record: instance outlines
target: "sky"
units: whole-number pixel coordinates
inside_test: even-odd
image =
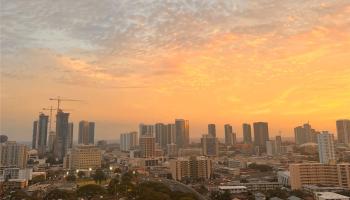
[[[96,121],[96,139],[118,139],[120,133],[137,130],[139,123],[153,124],[157,122],[172,123],[176,117],[190,120],[190,134],[193,139],[207,133],[207,123],[216,123],[219,137],[223,137],[223,124],[231,123],[240,138],[242,133],[241,124],[245,122],[269,121],[270,136],[281,134],[286,137],[293,137],[293,128],[308,121],[316,130],[328,130],[335,134],[335,120],[350,117],[350,0],[295,0],[291,1],[271,0],[224,0],[220,1],[206,0],[132,0],[63,0],[57,1],[35,0],[28,1],[14,0],[0,0],[1,82],[0,133],[8,135],[11,140],[30,141],[32,133],[32,124],[44,107],[57,106],[49,98],[58,96],[83,100],[79,102],[63,102],[61,107],[70,111],[70,120],[75,123],[75,139],[77,139],[77,123],[81,120]]]

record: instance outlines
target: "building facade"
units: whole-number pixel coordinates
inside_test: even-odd
[[[318,134],[318,143],[319,157],[320,163],[326,164],[333,163],[331,162],[335,163],[336,159],[335,156],[334,139],[333,134],[328,133],[327,131],[323,131],[322,133]]]
[[[219,154],[219,147],[218,140],[217,138],[210,135],[203,135],[201,139],[202,149],[202,155],[207,156],[218,156]]]
[[[176,142],[175,142],[178,148],[183,148],[188,146],[189,144],[189,122],[188,120],[180,119],[176,119],[175,122],[175,135]]]
[[[231,125],[230,124],[226,124],[224,125],[225,137],[225,144],[228,145],[232,145],[236,143],[236,140],[235,133],[233,133],[233,129]]]
[[[349,145],[350,141],[350,120],[348,119],[341,119],[336,121],[337,135],[338,143],[341,143]]]
[[[141,136],[140,136],[139,140],[139,144],[141,153],[141,157],[146,158],[151,158],[155,157],[155,138],[151,136],[145,135]]]
[[[46,152],[47,146],[47,140],[48,128],[48,124],[49,116],[47,115],[41,114],[39,115],[38,128],[38,138],[37,147],[39,156],[43,156]]]
[[[139,127],[139,134],[140,138],[142,136],[151,136],[155,137],[154,129],[154,125],[152,125],[140,124]]]
[[[214,124],[208,124],[208,135],[213,136],[211,137],[216,137],[216,125]]]
[[[291,164],[289,167],[290,175],[290,179],[291,189],[293,190],[297,189],[301,189],[303,185],[315,185],[332,186],[332,187],[336,186],[343,187],[350,190],[350,163],[334,164],[310,163],[302,163],[300,164]]]
[[[74,125],[72,122],[68,124],[68,140],[67,138],[68,144],[68,149],[69,149],[73,148],[73,144],[74,132]]]
[[[15,142],[11,141],[8,141],[8,142],[0,144],[0,166],[3,167],[16,167],[21,169],[26,168],[27,165],[28,149],[25,144],[19,144]]]
[[[68,150],[68,146],[69,142],[68,143],[69,135],[69,121],[68,123],[69,117],[69,113],[66,113],[61,110],[59,110],[56,115],[56,134],[54,148],[54,153],[55,157],[59,159],[63,159],[66,154]]]
[[[79,133],[78,142],[79,144],[83,144],[87,145],[92,144],[93,146],[94,142],[95,128],[95,124],[94,122],[84,121],[84,120],[79,122]]]
[[[295,141],[296,145],[300,145],[311,142],[313,143],[317,143],[317,135],[320,133],[313,129],[309,123],[307,123],[302,126],[295,127],[294,129],[295,137]]]
[[[102,157],[102,155],[100,149],[93,145],[78,145],[71,149],[70,151],[66,156],[64,160],[64,166],[69,169],[82,170],[96,169],[101,167]]]
[[[247,144],[251,144],[252,143],[252,139],[251,126],[250,124],[245,123],[242,125],[243,129],[243,143]]]
[[[205,157],[201,156],[200,157],[196,157],[184,158],[182,157],[175,160],[171,160],[170,163],[170,169],[172,174],[172,178],[179,181],[183,180],[187,178],[198,180],[196,179],[207,179],[211,178],[213,169],[213,164],[211,160]]]
[[[123,151],[129,151],[135,149],[138,144],[138,137],[137,132],[132,132],[128,133],[124,133],[120,135],[120,149]]]
[[[266,141],[270,140],[269,139],[269,135],[268,124],[267,122],[256,122],[253,124],[254,130],[254,146],[259,148],[259,152],[266,152]]]

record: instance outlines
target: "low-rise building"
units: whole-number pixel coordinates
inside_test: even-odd
[[[10,190],[17,190],[25,188],[28,186],[28,180],[26,179],[10,179],[6,181],[0,181],[0,186],[5,190],[3,191]]]
[[[64,168],[71,169],[81,170],[92,169],[100,168],[101,166],[102,157],[101,152],[99,148],[93,145],[77,145],[67,154],[64,160]]]
[[[278,171],[277,174],[278,182],[284,186],[290,186],[290,172],[288,171]]]
[[[337,186],[346,188],[350,189],[350,163],[334,164],[309,163],[301,163],[299,164],[292,164],[289,166],[291,187],[292,190],[301,189],[303,185],[317,185],[332,186]]]
[[[314,195],[316,200],[349,200],[350,198],[346,196],[331,192],[316,192]]]
[[[255,182],[245,183],[239,184],[245,186],[246,186],[248,191],[255,192],[261,191],[265,191],[277,189],[282,187],[282,184],[281,184],[277,182],[272,182],[263,181],[259,182]]]
[[[0,170],[0,181],[3,181],[7,179],[22,179],[31,180],[32,178],[33,169],[31,168],[26,168],[22,169],[14,167],[1,167]]]
[[[232,194],[244,193],[248,191],[246,186],[220,186],[218,187],[219,191],[228,191]]]
[[[170,167],[173,179],[181,181],[182,180],[186,178],[197,179],[209,179],[212,175],[212,170],[213,166],[212,161],[206,157],[202,156],[198,157],[184,158],[183,157],[173,160],[170,161]]]

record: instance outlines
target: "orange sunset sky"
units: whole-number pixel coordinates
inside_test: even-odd
[[[279,0],[185,1],[114,1],[72,0],[52,1],[39,0],[25,1],[13,0],[9,1],[1,0],[1,116],[0,133],[8,135],[11,140],[30,141],[32,133],[32,123],[37,117],[42,108],[57,105],[47,99],[58,96],[85,100],[81,102],[62,102],[62,108],[71,109],[71,119],[75,124],[75,140],[77,136],[78,121],[85,119],[96,122],[96,138],[101,139],[118,139],[121,132],[138,130],[138,123],[173,122],[176,117],[190,120],[190,136],[195,139],[207,132],[207,123],[216,123],[219,137],[223,137],[223,125],[230,122],[240,138],[242,133],[242,122],[269,121],[270,137],[281,131],[283,136],[292,137],[294,127],[309,121],[316,130],[328,130],[335,134],[335,119],[350,118],[350,0],[303,0],[283,1]]]

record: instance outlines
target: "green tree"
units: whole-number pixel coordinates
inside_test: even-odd
[[[81,198],[84,198],[89,200],[95,198],[105,195],[107,193],[105,189],[99,185],[93,184],[89,184],[82,186],[78,188],[77,192],[77,196]]]
[[[273,197],[277,197],[282,199],[286,199],[289,196],[287,192],[286,191],[279,188],[275,188],[277,189],[267,191],[266,194],[267,196],[271,198]]]
[[[268,172],[273,170],[273,168],[271,166],[263,164],[251,163],[253,164],[251,164],[248,166],[249,168],[257,170],[261,172]]]
[[[231,196],[229,192],[229,191],[222,192],[218,191],[213,191],[215,192],[211,192],[210,197],[211,200],[231,200]]]
[[[33,177],[31,181],[30,180],[31,184],[35,184],[40,182],[44,182],[46,179],[45,180],[45,175],[40,175]]]
[[[189,197],[182,197],[178,200],[197,200],[195,198]]]
[[[149,188],[146,189],[141,193],[140,194],[136,199],[137,200],[171,200],[170,196],[168,196],[170,195],[165,193],[159,192],[157,192]]]
[[[66,177],[66,180],[70,182],[75,182],[76,181],[76,177],[73,173],[69,173]]]
[[[33,198],[28,195],[22,190],[16,190],[14,191],[8,191],[4,193],[6,193],[5,196],[10,198],[7,199],[14,200],[24,199],[27,200],[32,200]]]
[[[44,197],[44,200],[60,200],[58,199],[71,200],[76,199],[76,196],[74,192],[69,192],[65,190],[55,189],[51,191]]]
[[[79,171],[77,174],[80,179],[81,179],[86,176],[85,172],[83,171]]]
[[[290,195],[293,196],[300,197],[298,198],[304,199],[311,196],[311,197],[313,196],[301,190],[294,190],[290,192]]]
[[[114,173],[119,173],[120,174],[122,172],[120,168],[115,168],[114,171]]]
[[[103,171],[102,169],[96,169],[95,174],[93,176],[94,181],[97,183],[102,184],[100,183],[104,180],[106,180],[106,175]]]

